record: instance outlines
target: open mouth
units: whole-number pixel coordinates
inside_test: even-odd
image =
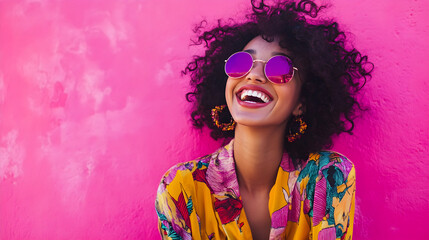
[[[270,96],[269,96],[263,92],[257,90],[253,90],[245,89],[241,91],[240,90],[237,94],[237,97],[242,101],[252,103],[267,103],[272,100],[271,99]]]

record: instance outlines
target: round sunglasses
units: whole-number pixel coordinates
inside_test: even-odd
[[[293,67],[292,60],[286,56],[281,55],[277,55],[272,57],[267,61],[261,60],[254,60],[251,54],[247,52],[242,51],[232,54],[225,62],[225,72],[229,77],[234,78],[240,78],[248,74],[251,70],[255,62],[261,62],[265,64],[264,69],[264,73],[267,79],[273,83],[278,84],[282,84],[286,83],[292,79],[294,75],[294,70],[298,71],[297,67]]]

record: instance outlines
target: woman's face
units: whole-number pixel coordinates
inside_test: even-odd
[[[225,91],[226,101],[232,116],[237,123],[242,125],[259,127],[266,126],[280,126],[285,127],[288,120],[291,114],[296,115],[302,114],[302,105],[299,101],[299,95],[302,84],[296,71],[293,78],[285,84],[275,84],[266,79],[264,72],[264,62],[255,62],[250,72],[246,75],[240,78],[228,78]],[[273,56],[281,54],[290,55],[288,51],[280,47],[278,40],[271,42],[267,42],[260,35],[249,42],[243,49],[251,54],[254,60],[262,60],[267,61]],[[263,100],[269,100],[265,103],[258,99],[247,97],[251,90],[261,94]]]

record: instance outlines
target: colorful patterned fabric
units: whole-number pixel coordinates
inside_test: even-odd
[[[164,176],[158,189],[156,204],[156,209],[159,219],[159,229],[163,239],[252,239],[251,231],[245,214],[240,196],[233,155],[233,139],[229,144],[221,148],[214,153],[196,160],[179,164],[171,168]],[[295,169],[289,158],[284,153],[278,172],[276,181],[269,194],[269,209],[271,221],[270,239],[352,239],[355,192],[355,170],[353,164],[345,157],[337,153],[329,151],[322,151],[310,155],[308,160],[300,169]]]

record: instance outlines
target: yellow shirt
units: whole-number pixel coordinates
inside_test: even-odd
[[[159,219],[159,228],[162,239],[252,239],[251,231],[244,210],[239,191],[233,155],[233,139],[229,144],[221,148],[214,153],[193,161],[181,163],[173,167],[163,176],[158,190],[156,202],[156,209]],[[337,153],[329,151],[322,151],[310,155],[308,160],[299,169],[295,169],[290,159],[284,154],[278,170],[276,181],[269,194],[269,209],[271,221],[270,239],[352,239],[355,192],[355,172],[353,164],[345,157]]]

